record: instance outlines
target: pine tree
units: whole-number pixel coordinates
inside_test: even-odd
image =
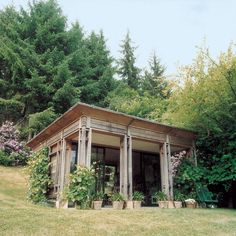
[[[155,52],[149,62],[149,70],[145,70],[142,82],[142,90],[148,92],[151,96],[158,97],[163,99],[168,97],[170,94],[170,92],[168,88],[168,83],[164,75],[165,69],[166,68],[162,65],[161,64],[160,59],[156,56]]]
[[[140,80],[139,76],[140,70],[139,68],[135,66],[135,63],[136,59],[134,55],[134,52],[136,48],[131,45],[132,44],[130,36],[128,31],[125,38],[122,42],[121,47],[121,51],[122,57],[118,62],[118,71],[117,69],[118,74],[122,79],[125,83],[127,83],[130,87],[134,89],[138,89],[139,87]]]

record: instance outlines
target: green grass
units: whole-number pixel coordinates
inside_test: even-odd
[[[36,206],[26,202],[25,195],[27,189],[25,175],[21,168],[12,168],[0,167],[0,235],[42,235],[46,236],[57,235],[133,235],[172,235],[189,235],[198,235],[217,236],[236,235],[236,211],[227,209],[164,209],[152,208],[137,210],[127,210],[119,211],[109,210],[93,211],[95,210],[56,209]]]

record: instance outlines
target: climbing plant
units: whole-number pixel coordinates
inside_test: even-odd
[[[49,175],[49,167],[50,165],[48,157],[48,148],[45,147],[40,150],[34,153],[33,153],[28,162],[28,166],[27,169],[29,174],[28,189],[28,200],[34,203],[39,204],[46,203],[47,200],[46,195],[49,187],[51,183],[51,179]]]

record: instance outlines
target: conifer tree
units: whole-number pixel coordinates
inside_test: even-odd
[[[139,76],[140,70],[139,68],[135,66],[136,59],[134,53],[136,47],[132,46],[131,38],[130,37],[129,32],[127,32],[127,33],[124,40],[122,41],[121,48],[122,59],[118,60],[118,68],[117,72],[124,82],[128,84],[131,88],[136,89],[140,88],[139,87],[140,80]]]
[[[166,68],[162,65],[161,64],[160,60],[156,55],[155,53],[154,53],[149,62],[149,70],[145,70],[142,82],[142,90],[148,92],[151,96],[158,97],[163,99],[168,97],[170,93],[169,89],[168,88],[168,83],[164,75],[165,69]]]

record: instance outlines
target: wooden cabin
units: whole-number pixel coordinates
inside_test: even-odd
[[[103,192],[108,195],[115,191],[119,191],[124,195],[126,199],[131,199],[134,191],[142,191],[145,195],[145,204],[151,206],[153,193],[160,190],[164,191],[171,200],[173,197],[173,184],[170,160],[172,153],[185,150],[192,156],[194,153],[194,142],[196,138],[196,133],[188,130],[166,125],[140,118],[82,103],[77,103],[60,117],[43,130],[28,142],[28,146],[35,152],[44,146],[48,146],[51,165],[50,173],[53,183],[51,194],[57,201],[57,206],[61,206],[63,189],[66,186],[68,174],[74,169],[76,165],[83,165],[89,167],[95,160],[100,166],[99,180],[98,190]]]

